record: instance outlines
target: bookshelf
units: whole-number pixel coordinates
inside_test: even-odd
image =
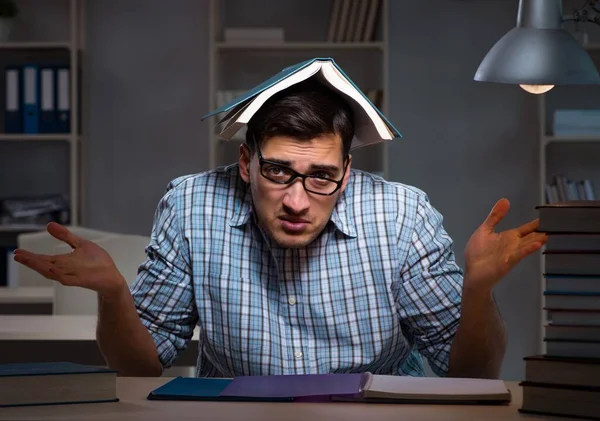
[[[573,181],[589,180],[595,192],[595,199],[600,201],[600,134],[600,130],[587,133],[576,134],[554,133],[554,112],[558,109],[589,109],[600,110],[600,86],[555,86],[552,90],[538,97],[539,125],[539,204],[549,203],[546,192],[546,185],[556,184],[555,176],[561,175]],[[544,327],[548,321],[545,306],[545,298],[543,293],[545,289],[545,256],[540,254],[540,293],[541,300],[540,347],[541,353],[546,353],[546,345],[543,340],[545,332]],[[588,28],[595,41],[582,44],[600,71],[600,27],[592,26]],[[585,200],[587,196],[575,198]]]
[[[286,42],[274,44],[248,43],[222,42],[217,42],[215,46],[217,49],[254,50],[312,50],[353,49],[364,50],[368,49],[383,50],[384,46],[383,42],[335,42]]]
[[[22,41],[18,41],[14,42],[0,42],[0,50],[52,50],[61,49],[70,50],[72,46],[72,42],[44,42]]]
[[[81,162],[83,139],[81,127],[81,73],[84,38],[83,31],[84,0],[21,0],[17,2],[19,14],[15,19],[8,39],[0,42],[0,60],[4,77],[2,85],[3,98],[2,123],[0,127],[0,164],[5,170],[0,172],[0,199],[18,196],[24,197],[59,193],[68,196],[71,225],[81,224],[81,198],[82,194],[81,173],[83,169]],[[67,76],[69,116],[67,129],[49,133],[41,127],[38,133],[6,132],[5,120],[7,91],[6,68],[10,66],[22,66],[27,64],[37,65],[39,69],[43,67],[67,66],[69,70]],[[4,223],[0,222],[0,233],[16,237],[19,233],[44,229],[46,225],[23,223]],[[38,72],[38,88],[41,88],[40,76]],[[42,100],[38,91],[38,105]],[[56,99],[57,91],[53,91]]]
[[[315,57],[333,57],[360,88],[371,93],[376,104],[384,113],[388,113],[388,23],[385,18],[389,5],[389,0],[292,0],[288,2],[278,2],[274,0],[258,0],[250,6],[239,0],[211,0],[210,35],[209,105],[212,110],[228,100],[234,92],[247,90],[288,66]],[[238,161],[239,147],[243,141],[242,130],[230,141],[221,140],[214,132],[220,116],[216,116],[207,121],[208,138],[210,143],[210,169]],[[387,143],[363,147],[353,152],[353,167],[375,172],[387,177]],[[284,35],[278,39],[258,40],[226,38],[226,30],[233,28],[268,28],[281,31]],[[224,92],[230,92],[229,97],[223,96]],[[384,94],[377,97],[376,91]]]

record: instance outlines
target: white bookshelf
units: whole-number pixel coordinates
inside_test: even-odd
[[[0,143],[3,148],[10,148],[12,144],[27,144],[31,149],[41,144],[68,144],[68,188],[71,224],[76,225],[81,224],[82,171],[81,152],[84,140],[80,124],[80,116],[82,97],[81,92],[82,54],[84,46],[84,14],[85,0],[20,0],[18,4],[21,16],[19,17],[26,28],[20,33],[11,32],[11,37],[17,37],[6,42],[0,42],[0,56],[5,64],[9,64],[14,57],[25,56],[29,62],[35,63],[39,53],[45,57],[59,53],[63,62],[68,62],[70,69],[70,129],[68,133],[45,134],[20,134],[0,133]],[[54,35],[60,32],[59,39],[28,39],[27,26],[33,24],[27,20],[36,15],[38,19],[45,17],[49,7],[59,12],[51,14],[53,20],[59,16],[64,20],[59,23],[48,21],[48,28],[53,28]],[[26,224],[0,225],[0,232],[16,233],[35,230],[45,229],[45,225],[32,225]],[[25,188],[21,193],[25,197],[28,193]],[[0,180],[5,184],[9,180]]]
[[[350,50],[354,49],[359,50],[364,50],[369,49],[380,50],[384,50],[384,43],[380,42],[294,42],[287,42],[267,44],[239,42],[216,42],[215,45],[216,49],[224,49],[247,50],[251,49],[260,50],[336,50],[334,49]]]
[[[0,50],[45,50],[68,49],[72,48],[72,42],[47,42],[17,41],[15,42],[0,42]]]
[[[274,17],[261,20],[259,11],[247,18],[247,23],[243,26],[283,27],[285,32],[285,40],[278,42],[254,42],[250,41],[234,42],[224,40],[223,29],[229,25],[226,6],[233,8],[230,0],[211,0],[210,33],[209,55],[210,59],[209,82],[209,102],[211,110],[217,108],[217,91],[222,90],[233,90],[244,91],[251,88],[287,66],[313,57],[333,57],[349,76],[363,89],[379,89],[384,93],[380,107],[383,113],[388,114],[388,23],[386,18],[390,0],[379,0],[375,36],[373,40],[361,42],[352,41],[328,42],[328,27],[323,25],[326,18],[328,24],[333,5],[335,0],[323,1],[313,4],[321,10],[312,10],[312,16],[319,16],[320,22],[298,22],[291,16]],[[221,140],[215,133],[215,127],[221,115],[207,121],[208,138],[210,143],[210,168],[237,162],[237,152],[242,141],[232,139],[228,141]],[[353,162],[357,163],[359,168],[380,173],[387,177],[387,144],[380,144],[353,151]],[[274,7],[281,11],[291,3],[303,3],[299,0],[292,0],[284,6],[276,0],[272,0]],[[235,76],[239,76],[239,84],[232,86],[229,82],[235,83]],[[364,0],[342,0],[359,4]],[[288,40],[287,29],[294,33]],[[241,26],[239,18],[232,26]],[[369,80],[365,86],[361,86],[361,81]],[[371,70],[373,74],[365,76]],[[312,3],[306,7],[313,7]]]
[[[565,143],[588,142],[600,142],[600,135],[596,136],[592,135],[578,135],[580,136],[572,135],[547,135],[542,137],[542,142],[546,145],[550,143]]]
[[[0,133],[0,141],[59,141],[68,142],[77,141],[78,138],[69,134],[41,134],[37,135],[33,134],[8,134]]]
[[[0,224],[0,233],[4,232],[7,233],[17,233],[31,231],[39,231],[44,230],[46,226],[41,224]]]
[[[564,104],[564,108],[588,108],[592,107],[600,109],[600,99],[596,99],[600,93],[600,86],[557,86],[550,91],[539,96],[538,101],[539,129],[539,204],[546,204],[545,187],[546,183],[552,183],[554,175],[561,174],[575,178],[592,178],[596,195],[600,195],[600,151],[600,134],[576,134],[572,135],[554,134],[552,130],[552,119],[553,110],[560,107]],[[544,293],[545,287],[545,281],[543,275],[545,271],[545,260],[544,255],[540,253],[540,295],[541,299],[540,352],[545,354],[544,327],[547,322]],[[600,42],[582,44],[600,70]],[[575,162],[575,156],[585,160],[585,165]],[[581,104],[581,100],[585,100],[585,104]],[[550,148],[558,148],[555,152]]]

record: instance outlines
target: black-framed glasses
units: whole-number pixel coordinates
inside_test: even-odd
[[[341,188],[349,160],[345,160],[344,168],[342,176],[340,180],[336,180],[325,176],[310,174],[308,175],[300,173],[285,165],[264,159],[261,153],[257,142],[255,142],[260,168],[261,175],[270,181],[275,183],[284,185],[292,183],[297,177],[302,179],[304,189],[309,192],[319,195],[323,195],[328,196],[333,194]]]

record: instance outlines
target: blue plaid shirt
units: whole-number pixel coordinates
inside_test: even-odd
[[[437,375],[447,373],[451,344],[459,323],[463,273],[455,262],[451,240],[442,226],[442,217],[430,204],[425,194],[416,188],[388,181],[361,171],[353,170],[346,189],[341,196],[324,231],[305,249],[282,249],[268,239],[255,221],[250,191],[239,176],[237,164],[205,173],[182,177],[172,181],[158,206],[146,260],[141,265],[131,291],[141,320],[153,336],[162,365],[168,368],[191,339],[196,324],[200,327],[199,352],[196,371],[198,376],[221,376],[353,372],[423,376],[423,356]]]

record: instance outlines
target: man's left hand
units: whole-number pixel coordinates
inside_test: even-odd
[[[465,286],[480,291],[490,292],[497,283],[515,266],[524,258],[540,249],[547,242],[547,235],[536,231],[539,225],[538,218],[519,227],[500,232],[495,231],[496,226],[507,214],[510,208],[510,202],[506,199],[499,199],[486,219],[470,238],[465,249]]]

